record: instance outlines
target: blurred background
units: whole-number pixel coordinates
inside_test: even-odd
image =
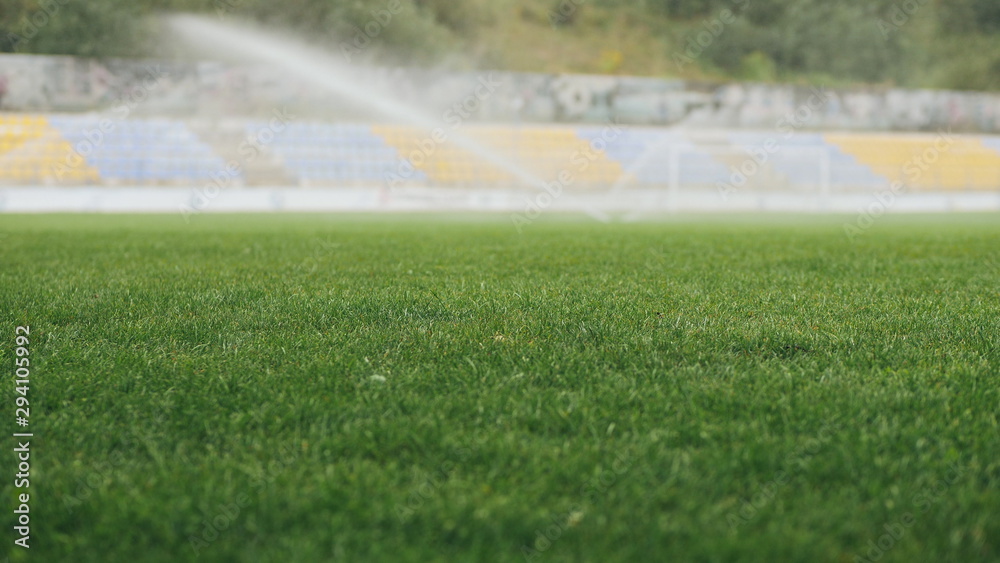
[[[0,5],[0,211],[154,211],[183,213],[244,210],[492,210],[535,216],[549,209],[632,214],[688,211],[935,211],[1000,209],[1000,4],[994,0],[853,0],[835,3],[818,0],[463,0],[296,0],[279,4],[254,0],[175,1],[153,0],[9,0]]]

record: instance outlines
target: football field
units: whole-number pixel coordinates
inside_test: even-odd
[[[30,402],[30,550],[3,548],[12,561],[283,561],[996,561],[1000,554],[1000,222],[995,214],[883,217],[863,233],[844,234],[853,217],[738,216],[604,224],[580,217],[545,217],[517,231],[506,215],[469,218],[427,215],[201,215],[187,223],[178,215],[7,215],[0,221],[0,363],[6,382],[3,430],[16,434],[15,398]],[[3,453],[4,530],[17,526],[15,437]],[[23,394],[15,391],[16,331],[29,329],[30,386]]]

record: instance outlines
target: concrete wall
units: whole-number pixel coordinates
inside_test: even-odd
[[[681,122],[691,125],[774,130],[807,129],[929,131],[949,128],[961,132],[1000,132],[1000,94],[866,88],[827,90],[793,86],[754,84],[705,84],[655,78],[486,72],[456,73],[409,69],[377,68],[360,70],[360,81],[390,92],[443,120],[600,123],[611,120],[636,125],[666,125]],[[279,107],[317,118],[368,120],[379,118],[366,108],[352,105],[271,69],[218,63],[171,63],[159,61],[98,60],[32,55],[0,55],[0,110],[58,112],[107,111],[122,115],[229,116],[263,115]]]

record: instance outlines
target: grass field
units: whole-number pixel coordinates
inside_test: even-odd
[[[10,561],[739,561],[1000,561],[1000,222],[995,214],[941,217],[885,218],[852,243],[842,232],[848,218],[695,220],[608,225],[566,218],[537,222],[518,235],[505,216],[477,222],[445,218],[337,216],[201,216],[187,225],[177,216],[0,216],[0,363],[7,379],[1,428],[14,433],[14,327],[30,324],[31,550],[13,548],[15,453],[2,454],[5,545]]]

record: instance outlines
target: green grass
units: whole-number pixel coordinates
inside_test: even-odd
[[[14,453],[2,454],[4,544],[11,561],[525,561],[524,546],[535,561],[856,561],[889,527],[900,535],[879,561],[1000,561],[1000,427],[998,423],[1000,355],[1000,224],[994,214],[882,220],[852,243],[841,230],[846,218],[774,221],[749,219],[604,225],[580,220],[541,220],[519,235],[504,217],[478,222],[424,218],[344,216],[201,216],[187,225],[177,216],[2,216],[0,222],[0,367],[11,378],[15,325],[31,325],[32,548],[12,549]],[[7,378],[3,429],[15,433],[12,384]],[[204,529],[216,516],[222,531]]]

